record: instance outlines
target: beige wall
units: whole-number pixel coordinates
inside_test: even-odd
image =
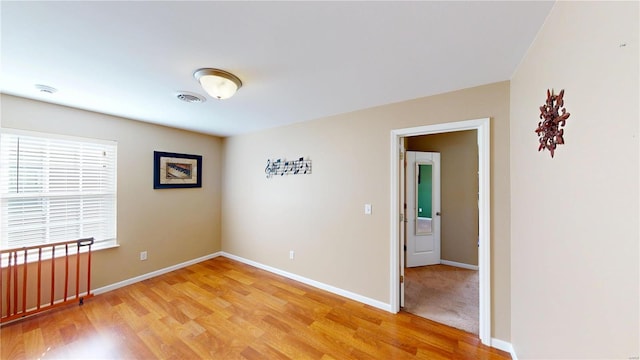
[[[225,139],[222,190],[224,194],[222,208],[223,227],[222,246],[224,251],[386,303],[390,302],[390,144],[390,130],[463,120],[491,117],[491,179],[491,213],[493,325],[492,336],[508,341],[510,337],[509,249],[509,82],[502,82],[485,86],[368,109],[317,120]],[[267,159],[283,157],[294,160],[301,156],[308,157],[313,161],[313,174],[288,176],[266,179],[264,172]],[[373,214],[364,216],[364,203],[373,204]],[[295,260],[289,260],[289,250],[296,252]]]
[[[629,359],[638,357],[640,344],[639,303],[639,148],[638,144],[639,112],[639,2],[557,2],[535,41],[513,77],[511,84],[511,257],[512,343],[520,359]],[[537,125],[540,106],[545,102],[547,88],[565,89],[565,107],[571,115],[565,128],[565,145],[559,145],[554,159],[546,152],[537,152],[538,141],[534,131]]]
[[[407,139],[406,149],[412,151],[423,151],[440,152],[441,158],[441,259],[471,265],[478,265],[478,157],[477,130],[472,130],[411,137]]]
[[[220,182],[222,144],[219,138],[115,117],[6,95],[2,95],[2,127],[118,141],[118,199],[117,232],[119,247],[95,252],[93,259],[93,274],[92,287],[97,288],[220,251],[220,206],[221,201]],[[191,189],[153,189],[153,150],[203,155],[203,187]],[[139,261],[139,251],[148,251],[148,261]]]

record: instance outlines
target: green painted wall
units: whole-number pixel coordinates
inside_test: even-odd
[[[418,189],[417,193],[418,199],[417,203],[418,205],[418,217],[432,218],[432,165],[419,164],[419,178]]]

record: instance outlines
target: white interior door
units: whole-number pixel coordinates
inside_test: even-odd
[[[412,267],[439,264],[441,252],[440,241],[440,153],[424,152],[406,151],[407,160],[405,181],[406,199],[406,267]]]

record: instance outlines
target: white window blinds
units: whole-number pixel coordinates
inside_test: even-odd
[[[106,242],[115,245],[116,231],[116,169],[117,147],[116,142],[61,137],[53,135],[8,131],[4,130],[0,135],[0,196],[1,200],[0,221],[0,244],[2,248],[12,248],[92,237],[98,242]]]

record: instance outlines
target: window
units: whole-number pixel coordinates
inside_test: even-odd
[[[37,245],[93,237],[98,248],[116,245],[116,170],[117,142],[65,137],[54,135],[3,129],[0,135],[0,197],[1,201],[0,218],[0,245],[3,249]]]

